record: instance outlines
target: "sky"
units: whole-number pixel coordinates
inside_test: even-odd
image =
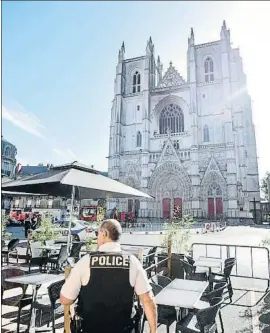
[[[240,47],[244,70],[247,75],[248,89],[253,102],[253,120],[255,125],[260,177],[270,168],[270,110],[268,97],[270,93],[269,87],[270,69],[270,2],[250,1],[237,2],[201,1],[180,2],[122,1],[117,2],[43,1],[23,2],[3,1],[2,9],[2,136],[17,146],[17,161],[23,164],[51,163],[55,165],[76,160],[103,171],[107,170],[110,116],[114,90],[114,81],[119,49],[125,40],[126,58],[131,58],[145,54],[146,43],[150,36],[154,42],[156,55],[160,55],[165,70],[171,60],[182,76],[186,78],[186,60],[187,42],[191,26],[194,30],[196,44],[218,40],[223,19],[231,31],[231,39],[234,47]]]

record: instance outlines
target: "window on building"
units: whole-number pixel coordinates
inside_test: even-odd
[[[203,134],[204,142],[209,142],[210,141],[209,138],[209,130],[208,125],[205,125],[204,128]]]
[[[137,147],[141,147],[142,143],[142,136],[140,130],[137,134]]]
[[[169,130],[170,132],[171,133],[179,133],[184,131],[184,116],[183,112],[179,106],[174,104],[169,104],[161,111],[160,115],[159,124],[160,130],[160,134],[166,134]]]
[[[11,149],[9,146],[5,148],[5,156],[9,156],[7,157],[11,156]]]
[[[140,91],[140,73],[137,71],[136,71],[133,76],[132,88],[132,92],[135,93],[141,92]]]
[[[137,111],[141,110],[140,109],[140,106],[138,104],[137,106]]]
[[[210,82],[214,81],[214,69],[213,60],[209,57],[207,57],[204,63],[205,82]]]
[[[212,183],[209,187],[208,192],[208,196],[211,197],[221,196],[222,195],[222,191],[220,186],[216,183]]]

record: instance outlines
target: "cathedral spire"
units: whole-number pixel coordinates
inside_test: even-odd
[[[153,44],[151,36],[150,36],[149,40],[147,42],[146,53],[149,54],[153,53],[154,51],[154,44]]]
[[[192,27],[191,30],[190,37],[188,39],[188,44],[190,45],[194,45],[194,41],[195,37],[194,39],[194,32]]]
[[[230,32],[227,28],[225,20],[223,20],[223,22],[220,33],[220,38],[222,39],[226,39],[228,38],[229,40],[230,36]]]
[[[191,29],[191,38],[195,39],[194,38],[194,32],[192,27]]]
[[[124,60],[125,58],[125,47],[124,42],[123,40],[121,47],[120,51],[119,49],[118,58],[118,62],[120,62]]]
[[[162,76],[163,66],[160,60],[160,56],[158,54],[157,63],[157,81],[158,85],[160,84],[162,80]]]
[[[123,52],[124,54],[125,52],[125,45],[123,40],[122,44],[121,49]]]

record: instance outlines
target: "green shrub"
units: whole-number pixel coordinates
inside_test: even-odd
[[[42,242],[50,240],[55,240],[62,236],[61,231],[65,229],[56,226],[52,223],[50,219],[46,218],[42,218],[39,228],[31,233],[30,239],[34,241],[40,241]]]

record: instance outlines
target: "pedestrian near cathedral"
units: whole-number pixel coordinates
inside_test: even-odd
[[[104,220],[98,232],[98,251],[85,256],[75,265],[61,290],[60,300],[63,305],[68,305],[73,303],[78,297],[78,313],[82,320],[82,333],[131,333],[134,327],[134,293],[138,295],[148,321],[151,333],[157,333],[157,310],[149,282],[141,264],[136,257],[128,253],[122,251],[119,241],[122,231],[119,222],[113,219]]]

